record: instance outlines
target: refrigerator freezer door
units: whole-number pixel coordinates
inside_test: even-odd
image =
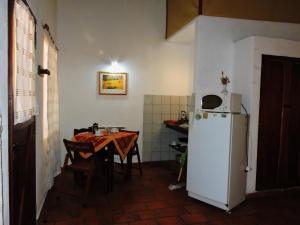
[[[227,204],[228,202],[228,179],[230,148],[230,131],[232,114],[208,113],[207,119],[194,120],[193,126],[191,128],[189,140],[189,146],[187,178],[187,190],[192,193],[217,202]]]

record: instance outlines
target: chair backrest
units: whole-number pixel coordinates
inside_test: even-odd
[[[122,129],[121,132],[133,133],[137,133],[135,134],[139,135],[139,131],[134,131]]]
[[[80,133],[89,132],[93,132],[93,128],[91,127],[86,128],[74,129],[74,136]]]
[[[90,153],[93,155],[95,154],[95,150],[93,144],[90,142],[75,142],[65,139],[63,141],[67,151],[67,153],[72,163],[74,163],[76,160],[77,159],[73,157],[77,155],[80,153]]]
[[[119,130],[119,131],[123,131],[125,128],[126,127],[117,126],[113,126],[110,128],[115,128]]]

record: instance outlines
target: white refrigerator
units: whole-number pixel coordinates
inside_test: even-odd
[[[197,119],[191,120],[189,133],[188,154],[187,177],[187,190],[190,197],[194,198],[228,211],[240,203],[245,200],[246,184],[246,121],[246,115],[226,113],[213,113],[201,112]]]

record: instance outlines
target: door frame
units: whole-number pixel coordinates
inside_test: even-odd
[[[248,198],[260,197],[275,196],[282,193],[286,194],[299,193],[300,189],[299,185],[294,186],[290,186],[289,187],[287,183],[284,182],[288,181],[282,178],[283,174],[282,173],[277,175],[277,179],[283,187],[267,188],[268,189],[256,190],[258,192],[254,192],[247,195]],[[261,68],[263,67],[263,61],[276,61],[286,63],[283,65],[284,71],[284,75],[288,74],[286,73],[291,73],[293,63],[294,64],[300,64],[300,56],[298,52],[297,54],[299,55],[286,56],[282,55],[270,54],[271,53],[265,54],[266,53],[262,54],[261,55],[262,59],[261,64]],[[283,90],[282,99],[287,94],[286,90],[286,86]],[[259,96],[262,88],[261,86],[261,82],[260,81],[258,88],[259,86]],[[263,70],[261,69],[261,71],[259,79],[262,80]],[[279,155],[283,155],[282,149],[279,149]],[[258,148],[257,151],[257,164],[259,160],[258,152],[259,153]],[[257,169],[255,175],[258,176],[258,171]],[[258,121],[260,121],[260,117],[258,115]],[[259,103],[259,107],[261,103],[261,101],[260,100]],[[260,131],[258,128],[258,136]],[[259,139],[257,142],[259,147]],[[300,48],[300,41],[298,44]],[[280,131],[281,133],[282,131],[282,126]],[[257,186],[257,182],[256,181],[255,186]],[[287,82],[291,82],[288,79]],[[260,106],[258,110],[260,111]],[[282,104],[284,105],[284,101]]]
[[[244,79],[244,86],[239,91],[243,96],[243,100],[247,100],[245,106],[249,108],[248,112],[250,113],[249,128],[249,136],[248,151],[249,163],[248,161],[249,171],[247,174],[247,187],[246,192],[248,194],[256,192],[256,173],[258,134],[259,109],[260,101],[260,89],[261,67],[261,63],[262,55],[273,55],[300,58],[300,42],[290,40],[266,37],[252,36],[239,41],[238,43],[244,48],[248,50],[249,54],[244,54],[236,60],[236,64],[241,63],[243,66],[244,59],[249,63],[241,68],[236,68],[239,72],[242,68],[242,72],[234,75],[239,77],[239,79]],[[242,48],[237,48],[238,52]]]
[[[14,82],[13,77],[15,62],[14,64],[14,59],[15,55],[13,46],[14,42],[14,31],[15,33],[14,24],[14,8],[16,0],[8,0],[8,170],[9,174],[8,177],[9,184],[8,188],[9,194],[9,218],[10,224],[19,224],[21,221],[15,221],[17,217],[15,216],[14,207],[13,179],[14,175],[13,160],[14,155],[13,154],[13,145],[14,127],[15,129],[14,120],[14,108],[15,110],[14,103],[15,105],[14,98]],[[29,123],[33,123],[34,146],[34,153],[36,149],[35,143],[36,139],[35,129],[36,123],[35,116],[29,120],[17,126],[21,127]],[[36,188],[34,184],[34,205],[36,206]],[[34,154],[34,172],[36,172],[35,157],[35,153]],[[34,175],[34,179],[36,183],[36,175]],[[24,0],[22,1],[28,5],[26,1]],[[36,214],[36,207],[35,211]]]
[[[9,181],[9,211],[10,223],[12,223],[14,214],[13,213],[13,202],[12,183],[13,183],[12,179],[13,169],[12,165],[13,147],[13,137],[14,115],[14,108],[13,85],[13,79],[14,57],[14,51],[13,47],[14,35],[14,25],[13,21],[14,9],[15,0],[8,0],[8,147]]]
[[[285,85],[287,72],[286,63],[292,60],[290,57],[278,56],[263,54],[261,63],[262,65],[260,80],[260,100],[259,107],[258,130],[257,160],[256,181],[256,191],[267,191],[277,189],[283,189],[280,185],[284,185],[280,181],[280,164],[279,162],[282,157],[282,149],[281,147],[283,127],[283,121],[282,114],[284,102],[285,90],[286,92]],[[279,84],[282,92],[280,96],[281,104],[277,100],[275,104],[279,109],[278,110],[277,120],[279,128],[277,131],[277,135],[280,135],[278,142],[278,148],[276,152],[278,158],[274,160],[272,165],[269,165],[269,160],[266,161],[264,155],[265,148],[263,148],[264,139],[262,135],[262,132],[266,126],[264,125],[262,128],[262,124],[265,124],[266,120],[263,116],[264,112],[269,112],[267,107],[263,112],[263,104],[268,103],[269,99],[265,102],[261,101],[264,99],[262,95],[264,93],[272,93],[269,88],[267,92],[264,90],[267,89],[269,85],[265,82],[263,82],[264,78],[269,75],[273,77],[273,73],[269,74],[267,68],[268,68],[270,71],[271,67],[267,67],[270,63],[280,63],[281,69],[280,77],[282,80],[277,82],[278,86]],[[265,170],[271,166],[273,166],[276,168],[267,176],[263,176]],[[266,177],[270,178],[271,177],[273,178],[272,182],[266,182],[265,179]],[[269,115],[267,120],[268,122],[270,117]],[[273,156],[275,153],[273,150]],[[273,126],[275,124],[272,122]]]

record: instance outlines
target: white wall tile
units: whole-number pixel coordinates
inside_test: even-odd
[[[174,114],[173,112],[171,115],[171,118],[169,119],[174,120],[178,120],[179,116],[179,113]]]
[[[149,156],[153,160],[157,161],[162,160],[168,160],[172,159],[175,153],[173,149],[171,154],[169,144],[173,141],[177,142],[178,134],[177,132],[169,129],[162,123],[166,120],[172,119],[177,120],[179,116],[181,110],[187,111],[188,96],[162,96],[158,95],[152,96],[148,95],[146,101],[148,103],[152,102],[152,104],[144,104],[144,144],[143,149],[145,156],[145,161],[149,160]]]
[[[165,143],[169,144],[170,142],[170,134],[169,133],[165,133],[161,132],[160,137],[161,144],[162,143],[166,144]]]
[[[143,126],[143,132],[152,132],[152,123],[144,123]]]
[[[168,114],[162,114],[162,120],[163,122],[167,120],[170,120],[171,116],[170,113]]]
[[[179,105],[180,103],[180,97],[178,96],[171,96],[171,105],[175,105],[173,104]]]
[[[148,132],[144,132],[143,135],[143,141],[146,142],[150,142],[152,139],[152,133]]]
[[[153,114],[153,124],[161,124],[162,122],[162,115],[160,114]]]
[[[187,105],[187,96],[180,96],[180,105]]]
[[[163,104],[161,110],[162,113],[165,114],[170,114],[171,110],[170,104],[166,105],[167,104]]]
[[[147,162],[151,161],[151,151],[143,151],[143,156],[142,154],[143,159],[142,157],[143,162]]]
[[[152,133],[161,133],[162,127],[162,125],[157,123],[156,124],[152,124]]]
[[[161,160],[160,155],[160,151],[154,151],[152,152],[151,153],[151,161],[160,161]]]
[[[170,160],[170,156],[169,152],[163,152],[165,151],[161,152],[161,160],[166,161],[166,160]]]
[[[148,151],[148,152],[151,151],[151,142],[144,142],[143,145],[143,152]]]
[[[170,160],[175,160],[176,159],[176,155],[179,154],[178,152],[173,149],[172,148],[169,152],[170,156]]]
[[[180,106],[178,105],[171,105],[171,113],[174,114],[178,114],[180,111]]]
[[[153,112],[153,106],[151,105],[144,105],[144,114],[152,114]]]
[[[180,105],[180,112],[183,111],[187,112],[188,108],[187,105]]]
[[[160,143],[160,133],[158,132],[156,133],[152,133],[151,136],[151,142],[156,143]]]
[[[187,113],[189,114],[191,111],[191,107],[189,106],[187,106]]]
[[[161,143],[160,146],[160,150],[165,152],[169,152],[169,143]]]
[[[156,114],[161,114],[162,110],[162,105],[153,105],[153,113]]]
[[[171,132],[171,130],[164,125],[162,125],[161,128],[161,133],[162,135],[165,134],[169,136]]]
[[[151,114],[144,114],[144,123],[152,123],[153,121],[153,115]]]
[[[171,101],[171,96],[162,96],[162,104],[165,104],[170,105]]]
[[[159,95],[154,95],[153,98],[153,104],[161,104],[162,102],[162,97]]]
[[[187,105],[190,106],[191,104],[191,96],[187,96]]]
[[[144,98],[144,104],[152,104],[152,95],[145,95]]]
[[[160,150],[160,142],[151,142],[151,150],[152,152],[156,151],[159,152]]]

